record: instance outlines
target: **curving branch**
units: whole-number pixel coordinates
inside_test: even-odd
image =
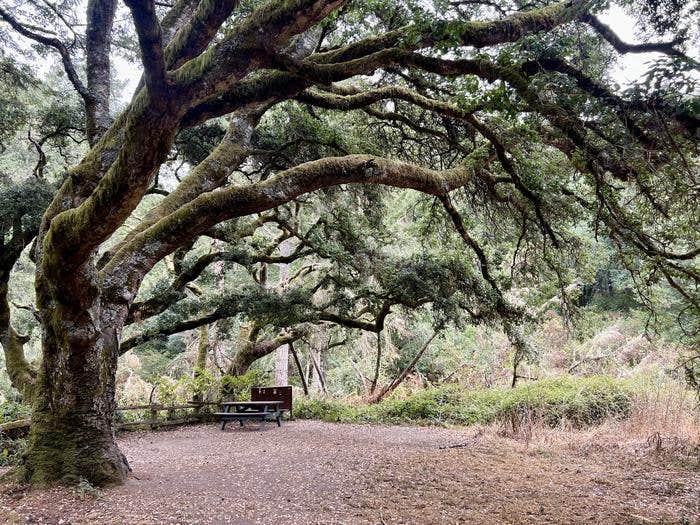
[[[309,327],[302,324],[283,330],[271,339],[254,342],[249,342],[237,351],[226,372],[229,375],[241,375],[245,373],[253,362],[260,358],[270,354],[280,347],[286,344],[290,344],[306,336],[310,331]]]
[[[126,318],[125,325],[146,320],[163,312],[180,300],[185,298],[184,288],[198,277],[210,265],[216,262],[232,262],[244,265],[259,263],[275,264],[292,262],[300,258],[312,254],[311,250],[300,250],[286,256],[275,256],[259,253],[251,254],[239,252],[215,252],[204,255],[199,258],[191,265],[178,274],[168,289],[154,297],[143,301],[133,303]]]
[[[193,126],[210,118],[227,114],[250,103],[266,101],[272,98],[279,100],[292,97],[315,84],[336,82],[360,74],[368,74],[379,68],[404,67],[418,67],[431,61],[429,57],[411,51],[429,47],[434,44],[436,34],[454,34],[461,45],[479,48],[517,41],[525,35],[549,30],[577,19],[593,3],[588,0],[560,1],[549,6],[518,13],[501,19],[486,22],[453,20],[445,21],[424,28],[409,25],[376,37],[370,37],[338,49],[312,55],[308,60],[301,61],[290,54],[277,53],[272,59],[281,67],[290,70],[286,72],[270,72],[257,78],[244,80],[233,84],[218,92],[208,94],[185,114],[181,125],[186,127]],[[473,74],[479,74],[480,68],[488,61],[473,61]],[[464,74],[469,73],[462,68],[451,74]],[[494,78],[493,74],[486,72],[484,78]]]
[[[629,44],[621,40],[610,27],[603,23],[595,16],[591,14],[586,14],[581,17],[582,21],[587,23],[617,51],[622,54],[631,53],[638,53],[657,52],[671,56],[680,57],[692,63],[697,67],[697,62],[675,47],[682,41],[675,40],[670,42],[661,42],[657,43],[651,42],[640,44]]]
[[[29,29],[2,7],[0,7],[0,17],[4,20],[16,31],[22,35],[36,42],[54,49],[60,54],[64,70],[67,75],[69,80],[81,97],[87,102],[92,100],[92,95],[80,79],[70,56],[70,54],[65,44],[58,39],[41,34]]]
[[[152,340],[198,328],[209,324],[224,318],[229,317],[228,313],[217,310],[212,313],[195,319],[190,319],[174,323],[167,326],[145,330],[133,337],[123,340],[119,347],[119,354],[121,355],[133,348]]]
[[[553,229],[545,217],[543,209],[544,204],[540,195],[527,186],[519,175],[515,164],[507,154],[505,147],[494,132],[473,115],[469,115],[467,121],[485,137],[493,146],[500,164],[506,172],[510,176],[511,180],[520,193],[532,204],[540,227],[545,235],[549,238],[553,245],[558,248],[560,244]]]
[[[10,310],[7,296],[8,292],[6,281],[4,277],[0,283],[0,343],[3,349],[5,360],[5,368],[10,378],[11,383],[23,396],[26,402],[31,402],[37,375],[37,369],[27,361],[24,351],[24,345],[29,341],[29,337],[18,333],[11,324]]]
[[[306,90],[297,95],[295,100],[328,109],[336,109],[344,111],[363,108],[381,100],[392,99],[404,100],[424,109],[457,119],[466,120],[467,116],[477,110],[480,106],[475,104],[472,108],[466,109],[450,103],[424,96],[413,90],[400,86],[387,86],[371,90],[365,91],[350,87],[334,85],[330,86],[331,92],[322,92],[315,89]]]
[[[350,183],[367,183],[414,189],[433,195],[443,194],[466,184],[472,178],[473,166],[469,164],[448,170],[438,171],[371,155],[351,155],[343,157],[329,157],[305,163],[280,173],[264,181],[246,186],[235,186],[219,191],[201,195],[162,219],[121,248],[101,273],[112,282],[124,285],[137,282],[156,262],[173,251],[186,239],[193,238],[218,223],[231,218],[240,217],[273,209],[302,195],[327,187]],[[470,162],[477,163],[482,160],[478,156]],[[158,248],[146,250],[146,246],[154,246]],[[133,258],[134,253],[144,254]]]

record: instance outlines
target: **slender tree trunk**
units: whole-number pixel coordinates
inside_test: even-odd
[[[325,326],[321,326],[317,332],[312,335],[309,351],[310,362],[313,368],[313,372],[310,385],[313,390],[326,394],[327,390],[324,373],[325,368],[324,364],[325,356],[328,346],[330,340],[330,336]]]
[[[313,379],[312,386],[317,392],[320,392],[325,395],[327,392],[323,370],[323,367],[321,353],[310,350],[310,359],[312,363],[315,372],[312,378]]]
[[[380,330],[377,334],[377,348],[373,379],[370,386],[370,396],[373,395],[376,389],[379,378],[381,361],[382,354],[381,343],[381,339],[382,331]]]
[[[289,343],[281,346],[276,350],[275,357],[275,370],[276,386],[287,386],[289,383]]]
[[[194,368],[195,374],[195,378],[200,373],[206,369],[206,363],[209,347],[209,329],[208,325],[204,325],[199,328],[199,333],[198,350]]]
[[[275,370],[276,386],[287,386],[289,383],[289,353],[290,355],[289,343],[281,346],[276,350],[275,361]],[[279,275],[278,286],[281,290],[289,283],[289,264],[284,263],[278,265],[279,269]],[[290,240],[285,240],[279,245],[280,255],[287,256],[292,253],[292,245]]]
[[[426,350],[435,337],[439,334],[440,329],[437,329],[429,339],[424,344],[411,361],[394,380],[375,395],[370,397],[368,400],[369,403],[376,403],[380,401],[385,397],[390,394],[405,380],[409,373],[411,373]]]
[[[306,362],[305,371],[305,382],[308,386],[312,386],[312,381],[314,376],[313,365],[313,361],[311,355],[311,350],[309,347],[309,357]]]
[[[293,343],[289,343],[289,349],[294,359],[303,389],[304,395],[308,396],[309,392],[307,383],[302,366],[297,353],[293,345]]]
[[[206,369],[206,362],[209,349],[209,332],[208,325],[203,325],[199,330],[198,352],[193,370],[193,377],[195,381],[203,375]],[[193,395],[193,401],[198,402],[203,401],[203,393],[197,385],[197,388]]]

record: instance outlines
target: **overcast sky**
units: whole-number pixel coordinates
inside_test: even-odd
[[[614,80],[624,88],[643,76],[647,69],[646,62],[659,58],[660,54],[656,53],[646,53],[636,54],[630,53],[620,56],[618,66],[612,73]],[[640,43],[635,34],[636,33],[634,19],[625,13],[621,7],[615,6],[598,16],[605,24],[609,25],[622,40],[628,43]],[[134,64],[119,58],[114,61],[114,63],[118,79],[128,83],[128,87],[122,93],[122,102],[128,102],[141,74],[134,66]]]
[[[640,79],[648,69],[647,63],[660,57],[660,53],[649,53],[631,54],[619,56],[618,66],[612,72],[613,79],[623,88]],[[641,43],[636,36],[636,32],[634,19],[630,16],[619,6],[614,6],[598,16],[605,24],[609,25],[622,40],[628,43]],[[141,69],[135,64],[117,56],[113,58],[114,76],[118,81],[126,83],[125,89],[121,90],[117,97],[118,101],[122,106],[127,104],[130,100],[141,74]],[[47,70],[55,60],[55,55],[45,61],[45,66]],[[19,38],[18,44],[29,46],[32,42]]]

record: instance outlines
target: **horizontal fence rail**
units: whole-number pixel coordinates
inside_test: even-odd
[[[131,421],[115,421],[116,430],[123,430],[136,429],[141,427],[153,429],[170,426],[195,423],[213,420],[209,413],[201,411],[205,406],[219,405],[219,402],[192,401],[187,403],[170,405],[157,403],[138,405],[129,405],[116,408],[116,413],[141,410],[149,412],[150,418]],[[31,419],[23,419],[0,424],[0,435],[12,438],[22,437],[28,433]],[[157,417],[160,412],[168,412],[173,413],[177,410],[188,410],[193,410],[186,417],[165,419]]]

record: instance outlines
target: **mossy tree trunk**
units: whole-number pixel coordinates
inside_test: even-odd
[[[97,486],[121,482],[129,471],[128,463],[116,444],[113,423],[115,407],[115,376],[118,352],[117,330],[104,322],[109,308],[102,309],[97,301],[92,308],[77,310],[58,304],[50,314],[44,313],[43,357],[35,391],[29,446],[25,464],[26,478],[35,483],[44,484],[56,482],[75,483],[82,478]]]
[[[259,359],[274,352],[280,347],[291,343],[303,336],[308,332],[308,328],[304,325],[294,326],[291,330],[285,330],[281,332],[274,337],[263,341],[248,341],[243,343],[231,362],[227,370],[227,375],[241,375],[245,374],[253,363]]]

